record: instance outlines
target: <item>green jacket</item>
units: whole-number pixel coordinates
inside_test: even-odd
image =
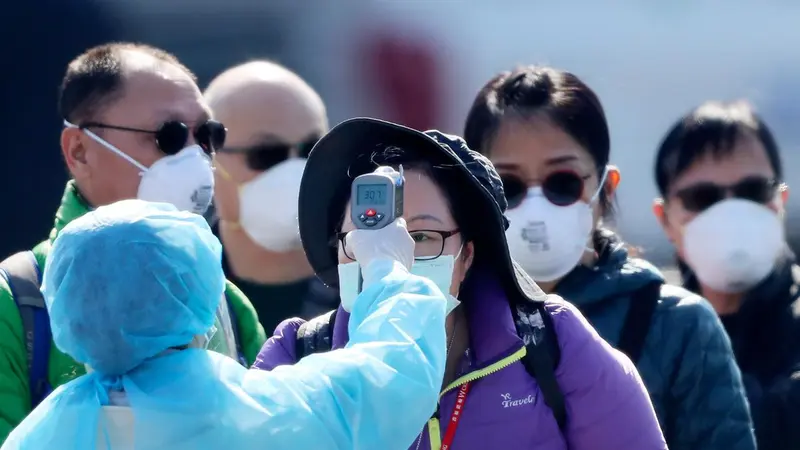
[[[734,357],[730,341],[717,315],[705,299],[682,288],[664,284],[661,290],[661,297],[653,316],[637,367],[643,381],[648,390],[670,450],[748,450],[756,448],[751,419],[742,379]],[[658,270],[646,261],[629,257],[628,251],[611,235],[610,240],[601,253],[594,268],[579,266],[557,285],[557,293],[577,306],[604,339],[614,346],[619,342],[622,328],[633,294],[650,282],[664,280]]]
[[[22,322],[8,284],[0,276],[0,442],[4,441],[13,428],[22,421],[31,410],[28,368]],[[234,284],[227,282],[226,295],[235,314],[242,349],[249,363],[253,363],[262,345],[266,339],[265,333],[250,302]],[[74,182],[70,181],[67,185],[60,207],[56,213],[55,224],[48,239],[36,246],[33,250],[39,265],[43,270],[50,246],[62,228],[70,222],[88,212],[90,208],[77,191]],[[57,349],[55,345],[51,345],[48,372],[48,380],[53,389],[85,374],[85,367]],[[225,349],[223,333],[217,333],[210,343],[208,347],[223,352]]]

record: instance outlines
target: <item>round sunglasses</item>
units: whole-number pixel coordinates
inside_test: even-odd
[[[725,186],[709,182],[702,182],[680,189],[674,194],[681,202],[687,211],[697,213],[704,211],[722,200],[730,197],[752,201],[761,204],[766,204],[773,200],[780,189],[781,183],[774,179],[761,176],[751,176],[742,179],[734,184]]]
[[[149,134],[153,135],[158,148],[166,155],[173,155],[185,148],[191,134],[206,153],[211,153],[224,146],[227,130],[222,123],[213,120],[209,120],[192,129],[188,125],[179,121],[168,121],[163,123],[155,130],[151,130],[120,126],[94,122],[82,123],[79,128],[96,128]]]
[[[579,201],[583,194],[585,181],[590,176],[582,176],[573,171],[567,170],[561,170],[549,174],[542,180],[541,187],[543,195],[548,201],[557,206],[569,206]],[[527,195],[529,187],[527,183],[519,177],[512,175],[500,175],[509,209],[517,208],[523,201]]]

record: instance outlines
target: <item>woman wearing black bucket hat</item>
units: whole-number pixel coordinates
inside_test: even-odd
[[[354,228],[349,217],[349,194],[353,179],[382,165],[405,168],[404,217],[416,248],[411,272],[427,277],[460,303],[447,318],[448,357],[439,408],[414,442],[387,442],[384,448],[441,449],[531,448],[554,449],[662,449],[666,447],[648,397],[631,362],[610,348],[571,305],[546,294],[512,262],[504,234],[508,224],[503,214],[506,207],[502,184],[490,161],[468,148],[462,139],[435,131],[424,133],[384,121],[363,118],[349,120],[332,129],[312,150],[302,180],[299,221],[301,238],[311,264],[318,276],[329,286],[349,284],[341,268],[353,262],[344,233]],[[254,367],[266,370],[293,363],[307,354],[344,347],[348,341],[348,313],[343,308],[309,322],[293,318],[282,323],[262,350]],[[341,289],[342,297],[351,295]]]

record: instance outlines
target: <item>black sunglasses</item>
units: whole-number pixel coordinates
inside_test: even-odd
[[[190,133],[194,136],[195,140],[203,149],[206,153],[210,154],[223,146],[227,135],[227,130],[222,123],[209,119],[192,130],[189,125],[179,121],[166,121],[155,130],[150,130],[105,124],[96,122],[89,122],[81,124],[78,128],[97,128],[150,134],[154,135],[156,146],[167,155],[175,155],[184,148],[189,140]]]
[[[705,210],[722,200],[730,196],[735,198],[747,200],[762,204],[766,204],[773,200],[779,189],[780,184],[777,180],[765,177],[751,176],[743,179],[732,185],[725,186],[709,182],[702,182],[686,187],[675,192],[674,196],[680,200],[686,210],[697,213]]]
[[[225,147],[216,149],[220,153],[238,153],[246,155],[246,161],[249,168],[256,171],[264,171],[288,159],[292,154],[292,150],[296,149],[297,155],[302,158],[307,158],[315,144],[319,141],[320,136],[312,136],[298,143],[292,144],[272,141],[265,143],[244,147]]]
[[[580,200],[583,194],[585,181],[590,175],[586,176],[582,176],[573,171],[567,170],[563,170],[550,173],[545,177],[541,184],[542,192],[546,199],[555,205],[560,206],[568,206],[573,204]],[[518,177],[513,175],[500,175],[509,209],[517,208],[523,201],[527,194],[529,186],[525,181]]]

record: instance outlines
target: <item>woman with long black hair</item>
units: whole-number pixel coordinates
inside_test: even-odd
[[[679,287],[665,284],[662,275],[648,262],[631,256],[619,236],[609,230],[603,219],[613,214],[612,199],[620,180],[620,171],[612,165],[609,129],[601,103],[595,93],[574,74],[548,67],[527,66],[496,75],[479,92],[466,119],[465,136],[468,144],[491,159],[503,180],[511,225],[507,232],[511,254],[545,292],[558,294],[581,310],[600,335],[635,362],[652,400],[669,447],[674,450],[755,449],[752,427],[740,374],[727,335],[706,300]]]

